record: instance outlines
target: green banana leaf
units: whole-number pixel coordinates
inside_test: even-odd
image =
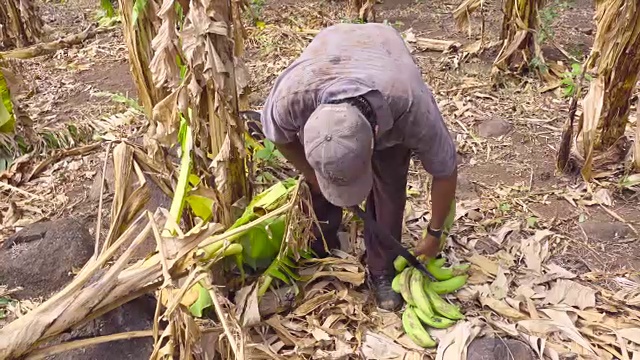
[[[286,223],[286,219],[284,215],[266,221],[259,226],[253,228],[243,235],[239,241],[243,248],[243,255],[245,264],[246,264],[255,270],[267,267],[277,256],[281,247],[285,231]]]
[[[179,134],[179,138],[182,152],[180,164],[180,170],[177,184],[174,193],[170,209],[171,216],[179,223],[182,216],[182,213],[186,199],[187,188],[189,185],[189,181],[191,173],[192,163],[192,159],[191,155],[193,146],[193,140],[191,128],[188,124],[186,120],[182,118]]]
[[[209,197],[191,194],[185,198],[186,201],[195,215],[200,218],[205,222],[211,219],[213,215],[214,200]]]
[[[213,301],[207,289],[198,283],[193,286],[197,287],[199,291],[199,295],[197,300],[191,305],[189,309],[192,315],[199,317],[203,317],[203,311],[207,308],[213,305]]]
[[[0,70],[0,99],[2,100],[0,103],[0,133],[13,133],[15,128],[15,119],[13,111],[13,105],[11,101],[10,92],[4,76]]]
[[[229,229],[230,230],[239,227],[259,218],[261,216],[268,212],[276,209],[286,201],[289,194],[295,186],[297,180],[293,178],[289,178],[273,185],[268,189],[257,195],[253,199],[246,208],[243,214]]]
[[[110,18],[115,16],[115,10],[110,0],[100,0],[100,5],[105,14],[106,17]]]

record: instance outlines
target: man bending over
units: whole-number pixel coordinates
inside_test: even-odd
[[[401,239],[406,198],[406,185],[411,154],[416,153],[426,171],[433,176],[431,192],[432,213],[427,235],[416,244],[415,255],[436,256],[439,250],[441,229],[455,195],[457,174],[455,145],[446,127],[433,95],[422,79],[421,73],[399,33],[389,25],[373,24],[341,24],[329,27],[320,32],[296,61],[279,76],[265,103],[261,118],[265,137],[272,141],[288,161],[303,175],[311,190],[314,211],[321,225],[314,232],[316,239],[311,248],[321,256],[326,256],[325,243],[329,249],[340,247],[337,235],[342,217],[342,208],[361,204],[366,198],[366,211],[397,239]],[[403,305],[402,297],[390,288],[394,274],[393,261],[397,255],[384,246],[384,241],[365,224],[364,235],[369,282],[379,307],[386,310],[397,310]]]

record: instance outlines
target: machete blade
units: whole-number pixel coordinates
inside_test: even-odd
[[[371,225],[380,238],[384,239],[385,243],[394,251],[407,260],[413,267],[417,269],[430,279],[436,281],[432,274],[427,271],[426,267],[397,240],[377,223],[373,218],[358,206],[354,206],[349,208],[359,217],[363,219],[366,223]]]

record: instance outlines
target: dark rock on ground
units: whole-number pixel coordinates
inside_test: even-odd
[[[615,222],[586,221],[580,224],[581,227],[587,235],[587,237],[591,240],[599,242],[604,241],[614,241],[626,238],[631,232],[629,227],[625,224],[621,222]]]
[[[482,137],[497,137],[505,135],[511,131],[513,127],[509,122],[503,119],[497,118],[492,118],[484,121],[478,125],[478,134]]]
[[[510,339],[484,338],[480,338],[472,341],[467,350],[467,360],[507,360],[511,359],[520,360],[534,360],[534,355],[530,347],[521,341]]]
[[[76,339],[108,335],[117,333],[152,329],[155,306],[155,300],[150,296],[144,296],[128,303],[112,311],[63,337],[62,341],[72,341]],[[149,337],[126,340],[114,341],[74,350],[48,357],[47,360],[131,360],[148,359],[153,351],[153,339]]]
[[[38,223],[26,227],[9,238],[0,250],[0,284],[5,284],[12,288],[20,286],[24,289],[12,295],[19,299],[37,297],[47,297],[62,288],[72,280],[72,270],[81,268],[93,254],[94,246],[94,240],[88,231],[87,224],[80,220],[72,218]]]
[[[20,299],[39,297],[47,298],[67,285],[73,279],[72,270],[81,268],[93,254],[94,246],[94,239],[89,233],[86,222],[75,219],[63,219],[38,223],[26,227],[9,238],[0,250],[0,284],[7,284],[11,288],[19,286],[24,289],[11,296]],[[124,332],[152,329],[156,302],[152,296],[142,296],[66,334],[45,346],[55,345],[63,341],[70,341]],[[153,341],[150,337],[108,342],[47,357],[51,360],[108,360],[115,359],[129,360],[148,359],[153,349]],[[103,272],[99,271],[90,282],[99,277]]]
[[[478,198],[479,194],[476,188],[477,186],[473,183],[471,178],[467,174],[459,173],[458,176],[458,186],[457,193],[458,197],[462,200],[467,200],[474,199]]]

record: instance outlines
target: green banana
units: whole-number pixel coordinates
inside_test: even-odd
[[[466,283],[469,275],[461,275],[455,276],[450,279],[442,281],[436,282],[429,282],[428,286],[435,292],[438,294],[445,294],[452,293],[463,287]]]
[[[464,264],[461,264],[453,266],[450,268],[453,270],[454,276],[462,275],[467,273],[470,268],[471,265],[468,263]]]
[[[402,256],[398,256],[393,262],[394,267],[397,273],[399,273],[403,271],[406,267],[408,265],[408,261],[403,257]]]
[[[218,246],[216,242],[216,246],[212,252],[212,258],[217,256],[222,255],[222,257],[226,257],[240,254],[243,250],[243,246],[238,243],[233,243],[229,244],[225,247],[224,241],[220,241]]]
[[[448,280],[458,275],[464,274],[469,268],[471,264],[464,264],[458,265],[448,268],[438,267],[435,259],[431,259],[425,266],[430,273],[439,281]]]
[[[400,275],[399,283],[400,287],[400,292],[406,303],[410,305],[415,305],[414,301],[411,294],[410,285],[410,279],[412,275],[412,268],[405,268]]]
[[[438,314],[452,320],[457,320],[464,319],[464,315],[460,311],[457,306],[453,305],[449,303],[443,299],[436,293],[431,289],[427,282],[424,287],[425,292],[430,301],[434,311]]]
[[[424,276],[418,269],[412,268],[413,272],[410,279],[410,286],[411,296],[413,300],[415,307],[419,309],[423,312],[428,316],[433,316],[435,315],[431,306],[428,298],[424,290],[425,282]]]
[[[401,292],[401,279],[402,273],[400,273],[395,276],[392,282],[392,288],[394,292],[399,293]]]
[[[438,267],[442,267],[446,262],[446,259],[444,258],[437,258],[433,260],[434,266]]]
[[[398,273],[402,272],[407,266],[408,262],[404,257],[400,256],[399,256],[394,260],[393,264],[396,271]],[[440,267],[441,267],[445,264],[446,260],[447,259],[441,258],[439,258],[434,260],[435,266]],[[413,250],[409,250],[411,251],[409,252],[413,254]],[[421,260],[420,257],[419,260]]]
[[[429,334],[422,325],[417,315],[412,307],[407,307],[404,312],[402,316],[402,321],[405,332],[414,343],[424,348],[432,348],[436,346],[436,342]]]
[[[450,327],[454,325],[457,321],[441,317],[436,315],[430,316],[422,311],[416,307],[414,310],[421,321],[425,324],[434,328],[441,329],[445,329]]]

